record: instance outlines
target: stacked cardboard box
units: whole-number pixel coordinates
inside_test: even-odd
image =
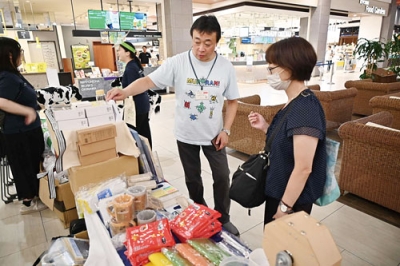
[[[84,166],[106,161],[113,158],[117,157],[115,137],[116,137],[116,128],[114,124],[106,125],[88,128],[87,129],[77,130],[78,150],[78,155],[81,165]]]
[[[78,215],[76,210],[74,194],[73,194],[69,183],[60,184],[58,180],[55,180],[56,190],[56,199],[50,199],[50,194],[49,190],[48,177],[46,176],[40,179],[39,196],[43,203],[53,211],[56,215],[62,222],[65,228],[68,228],[71,221],[78,219]]]

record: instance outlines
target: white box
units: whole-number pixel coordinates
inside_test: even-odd
[[[86,117],[91,117],[96,116],[107,115],[111,114],[114,115],[113,109],[112,105],[110,105],[104,104],[106,105],[102,105],[87,107],[85,107]]]
[[[74,130],[88,127],[88,122],[87,118],[82,118],[80,119],[68,120],[58,121],[58,126],[59,130]]]
[[[115,119],[114,114],[107,114],[103,115],[90,117],[87,118],[88,120],[89,127],[97,126],[107,124],[116,122],[115,121]]]
[[[72,109],[68,107],[69,108],[53,108],[52,110],[54,119],[57,121],[71,120],[85,118],[85,110],[82,108],[72,108]]]
[[[87,101],[78,101],[76,102],[71,102],[71,107],[74,108],[81,108],[90,107],[92,106],[91,102]]]

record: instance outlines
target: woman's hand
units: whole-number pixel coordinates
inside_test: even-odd
[[[122,89],[118,88],[113,88],[107,92],[106,98],[107,102],[109,100],[116,100],[114,101],[121,100],[125,100],[123,99],[127,98],[126,91]]]
[[[252,112],[248,115],[248,119],[250,123],[253,128],[261,130],[266,133],[269,126],[269,125],[265,120],[263,117],[263,116],[256,112],[250,111]]]
[[[286,215],[288,215],[288,213],[285,213],[281,211],[279,205],[277,209],[277,210],[274,216],[273,215],[273,219],[275,219],[275,220],[280,218]]]
[[[28,125],[32,123],[36,120],[37,114],[37,113],[33,108],[27,107],[26,106],[27,110],[27,114],[25,116],[25,124]]]

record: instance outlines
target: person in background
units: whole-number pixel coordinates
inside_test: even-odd
[[[38,107],[36,93],[33,87],[20,73],[17,68],[21,63],[23,55],[23,50],[18,42],[13,39],[5,37],[0,37],[0,109],[5,114],[2,126],[2,131],[4,139],[5,152],[14,180],[18,197],[23,203],[20,209],[20,214],[26,214],[43,210],[47,208],[38,197],[39,189],[39,182],[37,175],[40,170],[40,164],[43,159],[42,155],[44,150],[44,139],[39,116],[37,112]]]
[[[139,54],[140,61],[142,65],[146,65],[147,64],[148,66],[149,62],[150,57],[151,59],[151,55],[148,51],[147,53],[147,47],[145,46],[142,47],[143,51]]]
[[[334,55],[334,51],[331,46],[328,46],[328,48],[326,52],[325,59],[326,60],[328,64],[327,70],[329,73],[332,64]]]
[[[236,79],[235,69],[229,61],[215,52],[217,44],[221,37],[221,28],[215,16],[202,16],[193,23],[190,32],[192,39],[192,49],[169,58],[156,70],[147,76],[137,80],[123,90],[115,88],[107,92],[107,100],[113,99],[118,100],[124,99],[129,95],[136,95],[150,88],[171,86],[175,88],[176,99],[175,120],[175,131],[180,159],[184,169],[186,185],[188,189],[190,198],[197,203],[206,205],[204,198],[204,189],[201,174],[200,150],[202,149],[210,165],[213,179],[214,208],[223,216],[219,219],[226,231],[239,236],[239,231],[230,221],[229,212],[230,208],[229,189],[230,184],[228,163],[225,147],[228,142],[230,131],[237,109],[237,99],[239,95]],[[225,119],[223,119],[222,110],[225,97],[227,101]],[[216,148],[211,144],[215,138]]]
[[[326,131],[325,116],[320,102],[311,90],[306,87],[305,81],[310,79],[312,72],[317,60],[316,54],[311,44],[303,38],[291,37],[272,44],[266,51],[266,59],[268,63],[267,78],[270,86],[277,90],[282,90],[286,92],[288,100],[284,107],[276,114],[270,126],[259,113],[251,112],[248,117],[252,127],[263,131],[267,133],[267,138],[271,137],[271,132],[283,121],[271,144],[269,169],[267,173],[265,190],[266,198],[264,224],[293,212],[304,211],[310,214],[314,202],[322,195],[326,177],[326,150],[325,145]],[[285,118],[285,112],[289,112]]]
[[[118,59],[126,64],[125,70],[122,79],[122,87],[124,88],[136,80],[144,76],[143,73],[143,68],[136,54],[136,50],[133,44],[129,42],[122,42],[117,50]],[[152,147],[152,140],[150,127],[149,122],[149,114],[150,108],[149,97],[146,89],[145,91],[141,93],[134,96],[133,99],[135,103],[136,123],[135,127],[137,132],[141,135],[147,138],[151,147]]]

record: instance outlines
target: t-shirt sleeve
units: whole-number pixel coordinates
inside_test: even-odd
[[[322,139],[325,137],[325,132],[326,128],[325,117],[323,110],[318,100],[315,96],[310,96],[308,97],[300,98],[298,102],[295,103],[290,111],[290,115],[288,115],[287,130],[287,136],[290,137],[294,135],[306,135]]]
[[[3,98],[8,99],[14,101],[14,100],[17,96],[19,89],[20,91],[20,87],[21,83],[18,80],[13,77],[7,77],[3,75],[0,78],[0,98]]]
[[[236,74],[235,70],[233,66],[232,65],[229,69],[227,84],[227,86],[224,92],[224,97],[229,100],[234,100],[240,97],[239,90],[237,84]]]
[[[169,58],[162,63],[160,67],[159,67],[154,71],[148,75],[148,76],[158,88],[163,88],[169,86],[175,86],[175,73],[176,65],[178,64],[178,60],[176,56],[174,57]]]

